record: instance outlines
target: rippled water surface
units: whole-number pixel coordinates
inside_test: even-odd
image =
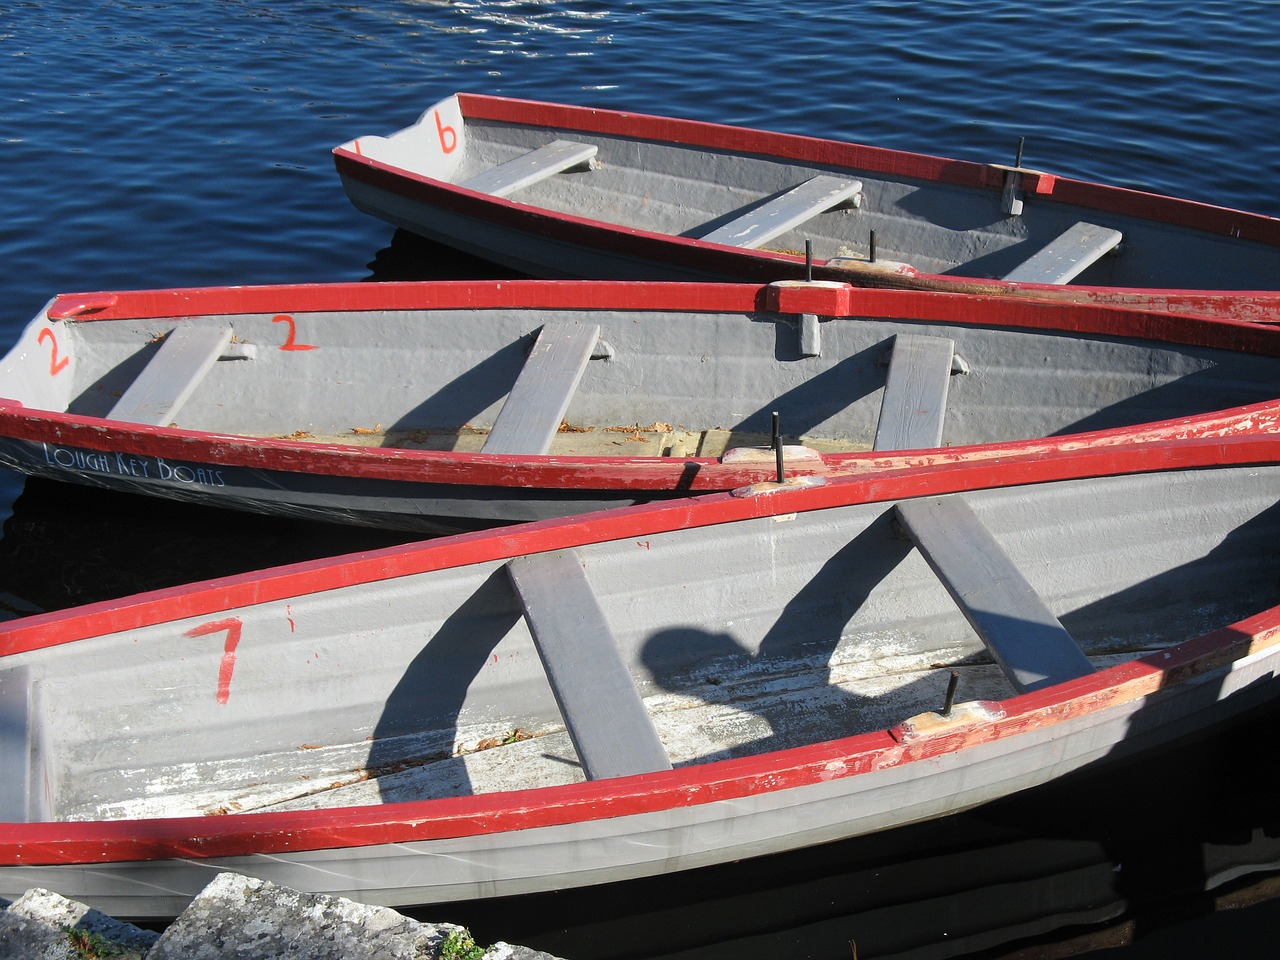
[[[443,94],[468,90],[699,118],[845,139],[982,161],[1012,161],[1019,136],[1027,136],[1026,163],[1052,171],[1280,215],[1280,95],[1275,80],[1280,44],[1275,0],[1188,3],[1157,0],[868,2],[725,0],[602,3],[571,0],[349,3],[192,0],[179,4],[63,1],[0,4],[0,263],[0,331],[14,332],[54,291],[361,278],[391,229],[352,210],[332,169],[329,148],[356,135],[398,130]]]
[[[391,0],[387,2],[54,0],[22,3],[0,0],[0,342],[5,346],[54,292],[129,288],[364,279],[391,242],[392,229],[352,209],[333,169],[329,149],[355,136],[397,130],[445,94],[465,90],[701,119],[837,138],[979,161],[1011,162],[1022,136],[1028,166],[1280,216],[1280,6],[1273,0],[1078,0],[944,0],[848,3],[808,0],[630,0]],[[227,520],[44,487],[30,490],[22,522],[6,525],[0,587],[56,607],[155,584],[160,571],[202,575],[361,545],[256,520]],[[0,473],[0,507],[17,497],[22,481]],[[410,264],[425,274],[450,275],[451,263]],[[231,557],[253,535],[267,544]]]

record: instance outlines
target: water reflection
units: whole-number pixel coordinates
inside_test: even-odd
[[[159,498],[109,491],[29,477],[14,501],[0,537],[0,587],[10,598],[0,604],[0,619],[21,612],[49,611],[266,567],[403,543],[421,537],[410,533],[236,512]]]
[[[1066,17],[1017,0],[907,4],[877,0],[833,17],[831,5],[751,2],[649,5],[578,0],[404,0],[381,4],[377,3],[170,4],[159,18],[152,4],[17,4],[3,27],[2,118],[8,163],[0,187],[5,212],[3,297],[11,336],[53,291],[348,279],[385,230],[349,208],[334,177],[327,149],[365,130],[397,130],[442,94],[467,89],[730,122],[981,160],[1008,159],[1020,134],[1029,137],[1028,163],[1057,172],[1277,214],[1274,80],[1267,80],[1280,47],[1269,0],[1183,4],[1081,0]],[[1274,718],[1153,767],[1073,781],[960,817],[782,858],[596,891],[452,908],[440,919],[469,923],[482,939],[527,942],[567,957],[840,957],[917,957],[1009,954],[1018,937],[1130,912],[1137,920],[1111,929],[1118,943],[1137,930],[1169,956],[1250,956],[1231,934],[1251,927],[1240,918],[1201,944],[1170,922],[1214,908],[1210,885],[1252,865],[1273,868],[1276,805],[1258,765],[1273,754]],[[0,588],[48,609],[369,544],[387,533],[244,515],[33,481],[0,473],[0,509],[19,499],[0,539]],[[370,265],[371,279],[504,278],[499,269],[398,234]],[[1068,956],[1109,942],[1093,933],[1020,955]],[[1252,939],[1254,956],[1274,955],[1275,910],[1269,931]]]
[[[370,274],[364,279],[375,282],[398,281],[516,279],[525,276],[509,269],[400,229],[396,229],[388,245],[378,250],[373,259],[367,264]]]
[[[480,939],[500,937],[578,960],[739,960],[743,958],[939,960],[954,957],[1017,960],[1088,955],[1104,948],[1135,944],[1135,949],[1103,954],[1121,960],[1137,956],[1173,958],[1220,954],[1223,931],[1247,929],[1250,920],[1234,909],[1227,928],[1222,910],[1256,902],[1257,923],[1280,920],[1280,812],[1256,765],[1280,727],[1280,709],[1272,708],[1227,732],[1110,770],[1091,770],[964,814],[809,850],[600,888],[456,905],[419,915],[467,924]],[[1273,940],[1267,937],[1228,953],[1241,960],[1274,956]],[[1147,943],[1161,943],[1160,953],[1144,953]]]

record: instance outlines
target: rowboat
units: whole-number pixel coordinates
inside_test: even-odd
[[[974,445],[1013,440],[1038,441],[1042,452],[1070,442],[1107,442],[1120,429],[1150,423],[1157,439],[1220,428],[1217,411],[1269,401],[1280,393],[1280,327],[1103,307],[923,292],[862,289],[832,282],[716,285],[538,281],[379,283],[79,294],[58,296],[32,321],[0,365],[0,465],[47,478],[261,512],[430,532],[455,531],[734,488],[784,476],[831,476],[868,469],[890,451],[923,450],[944,459]]]
[[[1280,690],[1280,434],[1251,434],[1073,449],[1048,457],[1009,452],[833,480],[782,483],[443,538],[215,580],[0,624],[0,897],[43,886],[122,918],[172,916],[218,871],[232,870],[302,889],[399,907],[599,884],[773,853],[942,817],[1087,768],[1167,747],[1268,706]]]
[[[363,135],[333,149],[335,164],[347,194],[358,209],[431,239],[535,277],[765,282],[809,276],[868,285],[1073,299],[1280,322],[1280,219],[1055,175],[1015,164],[985,164],[740,127],[460,92],[429,107],[414,124],[387,136]]]

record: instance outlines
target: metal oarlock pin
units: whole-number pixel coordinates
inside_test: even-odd
[[[959,672],[952,669],[950,676],[943,708],[940,712],[940,716],[945,717],[950,715],[953,705],[958,682]]]
[[[775,410],[772,414],[772,433],[771,446],[775,452],[777,480],[779,484],[783,483],[785,478],[784,459],[783,447],[781,442],[779,428],[779,414]]]

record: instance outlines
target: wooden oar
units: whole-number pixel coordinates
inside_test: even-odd
[[[1256,323],[1280,323],[1280,291],[1257,291],[1146,290],[1135,288],[1082,287],[1069,285],[1021,284],[1013,282],[950,277],[920,273],[908,265],[891,261],[869,261],[836,258],[812,265],[813,278],[846,282],[856,286],[978,295],[988,297],[1013,297],[1067,303],[1089,304],[1158,311]]]

